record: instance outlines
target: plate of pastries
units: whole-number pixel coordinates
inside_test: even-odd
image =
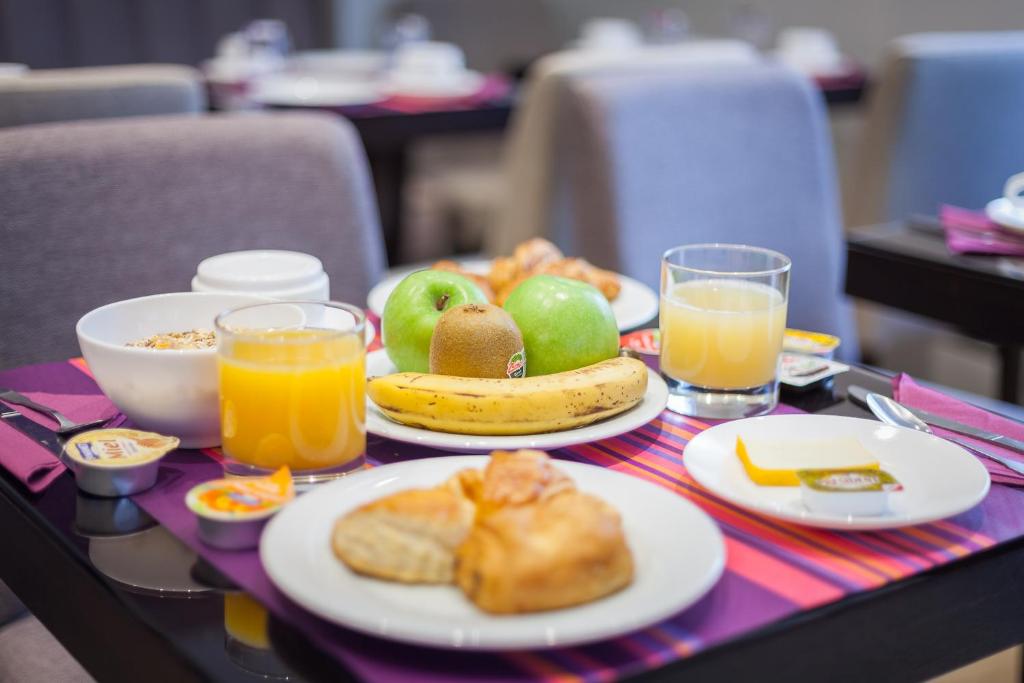
[[[658,296],[651,288],[632,278],[594,266],[584,259],[565,256],[557,246],[542,238],[533,238],[517,246],[512,255],[488,259],[447,260],[390,270],[386,277],[371,290],[368,296],[368,309],[382,317],[385,304],[392,291],[409,273],[426,268],[456,272],[474,281],[493,304],[501,306],[508,295],[521,283],[534,275],[549,274],[587,282],[599,290],[608,300],[621,331],[632,329],[651,321],[658,314]]]
[[[261,539],[260,558],[272,582],[293,601],[328,621],[375,636],[415,644],[447,648],[492,650],[557,647],[603,640],[657,623],[693,604],[716,584],[724,567],[725,549],[719,529],[705,513],[681,496],[645,480],[602,467],[552,459],[543,451],[523,450],[403,461],[366,470],[320,487],[291,503],[270,522]]]

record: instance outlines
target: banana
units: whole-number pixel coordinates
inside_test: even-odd
[[[513,379],[482,379],[407,372],[369,378],[367,388],[370,398],[385,415],[398,423],[442,432],[478,435],[518,435],[558,431],[583,426],[622,412],[639,403],[645,394],[648,380],[647,368],[643,362],[633,358],[617,357],[579,369],[550,375]]]

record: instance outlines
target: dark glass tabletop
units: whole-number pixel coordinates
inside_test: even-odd
[[[6,550],[0,563],[0,576],[97,680],[204,680],[227,681],[288,680],[345,680],[352,677],[339,663],[310,647],[292,627],[268,618],[265,611],[128,500],[102,500],[79,494],[71,476],[62,476],[41,495],[32,495],[6,473],[0,471],[0,527]],[[1009,543],[957,563],[784,620],[749,635],[643,675],[648,681],[682,676],[695,680],[790,680],[794,677],[828,670],[831,680],[858,680],[866,671],[889,672],[883,678],[925,678],[1024,640],[1024,583],[1017,575],[1024,559],[1024,543]],[[866,368],[854,368],[827,387],[783,395],[784,402],[811,412],[865,417],[869,414],[845,400],[845,386],[855,384],[889,394],[890,378]],[[845,655],[868,646],[878,648],[863,655],[854,670],[840,663]],[[959,607],[963,619],[944,621],[936,616]]]

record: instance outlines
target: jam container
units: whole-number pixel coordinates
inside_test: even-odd
[[[97,496],[112,497],[126,496],[143,491],[153,486],[157,477],[160,459],[167,453],[178,447],[180,439],[151,432],[117,428],[93,430],[76,435],[67,441],[64,448],[65,460],[74,474],[77,486],[83,491]]]
[[[797,471],[803,503],[812,511],[842,516],[880,516],[888,511],[890,494],[902,490],[902,486],[890,473],[876,469],[818,469]]]
[[[248,478],[227,478],[208,481],[193,487],[186,495],[186,506],[197,516],[199,536],[206,544],[223,549],[236,550],[254,548],[258,545],[262,528],[270,517],[294,498],[295,492],[290,470],[283,466],[270,477]]]

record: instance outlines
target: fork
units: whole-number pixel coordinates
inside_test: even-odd
[[[42,405],[15,391],[8,389],[0,389],[0,400],[32,409],[37,412],[47,415],[56,421],[59,426],[55,433],[59,435],[65,435],[100,426],[108,422],[110,418],[106,418],[83,423],[76,423],[55,409]]]

